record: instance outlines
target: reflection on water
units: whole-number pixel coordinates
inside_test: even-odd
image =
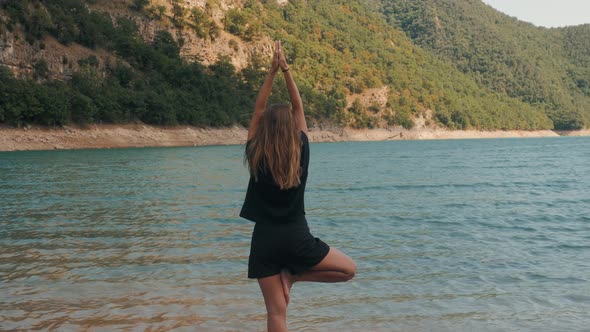
[[[588,138],[527,139],[313,144],[306,208],[313,233],[352,256],[358,262],[358,277],[346,284],[296,284],[289,311],[289,327],[297,331],[466,331],[583,330],[590,326],[590,216]],[[252,223],[236,218],[245,192],[247,172],[242,165],[242,147],[215,147],[0,153],[0,330],[110,331],[114,330],[263,331],[265,326],[264,305],[256,282],[245,278]]]

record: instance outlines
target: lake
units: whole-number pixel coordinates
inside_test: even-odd
[[[295,283],[288,312],[288,326],[294,331],[590,331],[590,137],[562,137],[554,138],[317,143],[311,144],[311,163],[306,195],[307,218],[313,234],[352,257],[358,264],[357,278],[342,284]],[[264,331],[266,310],[257,283],[246,278],[250,236],[254,224],[238,217],[249,176],[243,164],[243,146],[8,152],[0,152],[0,330],[111,331],[115,330],[234,331]]]

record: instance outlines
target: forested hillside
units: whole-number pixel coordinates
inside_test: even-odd
[[[590,24],[556,29],[548,29],[521,22],[497,11],[478,0],[382,0],[381,10],[391,25],[404,31],[418,45],[449,61],[478,84],[488,87],[494,91],[523,101],[533,106],[545,109],[552,120],[556,129],[577,129],[587,125],[590,118]]]
[[[282,4],[272,1],[258,1],[100,0],[7,0],[0,3],[0,52],[3,45],[25,44],[43,53],[50,48],[64,47],[67,53],[78,44],[91,54],[72,63],[73,56],[64,55],[59,66],[73,72],[69,75],[59,75],[50,59],[39,56],[21,60],[31,73],[17,78],[7,69],[0,68],[0,122],[18,126],[27,124],[60,125],[71,123],[122,123],[139,121],[159,125],[225,126],[236,123],[246,124],[259,86],[271,54],[251,52],[246,65],[239,68],[232,64],[242,50],[271,44],[272,39],[281,39],[302,94],[310,124],[328,123],[359,128],[396,125],[412,128],[415,118],[433,113],[431,124],[456,129],[577,129],[589,124],[589,56],[588,25],[561,29],[541,29],[508,17],[477,1],[430,0],[420,1],[395,0],[293,1]],[[218,55],[214,62],[207,63],[187,51],[188,37],[203,42],[192,44],[219,48],[222,44],[235,51]],[[355,97],[367,89],[388,87],[387,101],[382,103]],[[276,84],[272,100],[286,100],[283,84]],[[145,36],[146,26],[152,27],[153,33]]]

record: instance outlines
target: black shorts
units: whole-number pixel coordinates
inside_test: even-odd
[[[252,236],[248,268],[248,278],[262,278],[278,274],[284,268],[288,269],[291,274],[298,274],[310,269],[321,261],[329,253],[329,246],[318,238],[313,237],[308,228],[307,222],[304,218],[302,221],[280,224],[268,224],[257,222],[254,228]]]

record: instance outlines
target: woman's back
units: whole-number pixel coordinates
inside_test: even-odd
[[[304,196],[308,174],[309,160],[309,144],[307,135],[301,131],[301,148],[299,185],[288,189],[281,189],[268,169],[263,167],[258,169],[256,175],[250,177],[246,197],[239,216],[255,222],[271,223],[282,222],[280,223],[298,221],[305,217]]]

